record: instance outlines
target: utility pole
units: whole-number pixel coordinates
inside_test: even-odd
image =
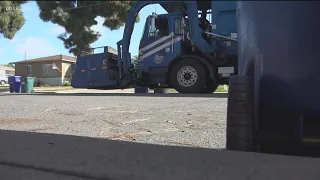
[[[25,53],[25,61],[26,59],[26,51]]]

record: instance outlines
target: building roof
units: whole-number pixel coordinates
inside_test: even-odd
[[[14,62],[9,63],[12,64],[20,64],[24,63],[41,62],[46,62],[56,60],[60,60],[68,62],[76,62],[76,58],[74,57],[63,55],[60,54],[60,55],[49,56],[40,58],[33,59],[20,61]]]
[[[11,67],[0,65],[0,70],[4,70],[15,71],[15,69]]]

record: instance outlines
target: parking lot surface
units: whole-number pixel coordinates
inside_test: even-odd
[[[20,180],[28,180],[43,179],[52,180],[56,179],[75,180],[124,180],[128,179],[133,180],[170,180],[219,179],[223,180],[232,179],[244,180],[253,179],[267,180],[282,179],[301,180],[299,179],[318,180],[320,176],[318,167],[320,163],[318,159],[240,152],[222,150],[225,146],[226,122],[226,105],[227,99],[222,97],[184,97],[180,95],[148,94],[143,95],[131,94],[100,94],[62,93],[53,95],[31,94],[27,95],[17,94],[1,94],[0,139],[0,169],[1,179]]]
[[[39,132],[81,136],[103,138],[113,140],[119,140],[148,143],[153,144],[187,146],[193,147],[220,148],[225,148],[226,110],[226,98],[202,97],[177,97],[174,95],[167,97],[157,97],[135,96],[133,93],[131,96],[111,95],[65,95],[5,95],[1,96],[2,103],[0,105],[1,112],[0,123],[0,129],[33,132]]]

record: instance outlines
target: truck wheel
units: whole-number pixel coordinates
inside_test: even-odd
[[[1,82],[0,80],[0,85],[4,85],[5,83],[6,82],[2,80]]]
[[[229,93],[227,111],[227,150],[246,151],[253,151],[254,149],[253,136],[254,138],[253,132],[254,128],[253,123],[253,102],[251,82],[252,82],[249,76],[243,76],[235,75],[230,78],[229,89]]]
[[[177,62],[171,70],[170,75],[170,82],[174,89],[180,93],[202,93],[206,85],[207,79],[207,72],[205,67],[197,60],[189,58],[185,58]]]
[[[218,87],[218,84],[216,82],[212,81],[213,82],[207,82],[206,88],[204,89],[203,93],[206,94],[211,94],[215,92]]]

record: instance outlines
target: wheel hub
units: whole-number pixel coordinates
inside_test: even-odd
[[[186,80],[190,80],[191,78],[191,74],[190,73],[186,73],[184,76],[184,77]]]
[[[177,75],[177,79],[180,85],[182,85],[184,87],[190,87],[194,85],[197,81],[198,77],[198,74],[194,67],[188,66],[184,66],[178,71]]]

